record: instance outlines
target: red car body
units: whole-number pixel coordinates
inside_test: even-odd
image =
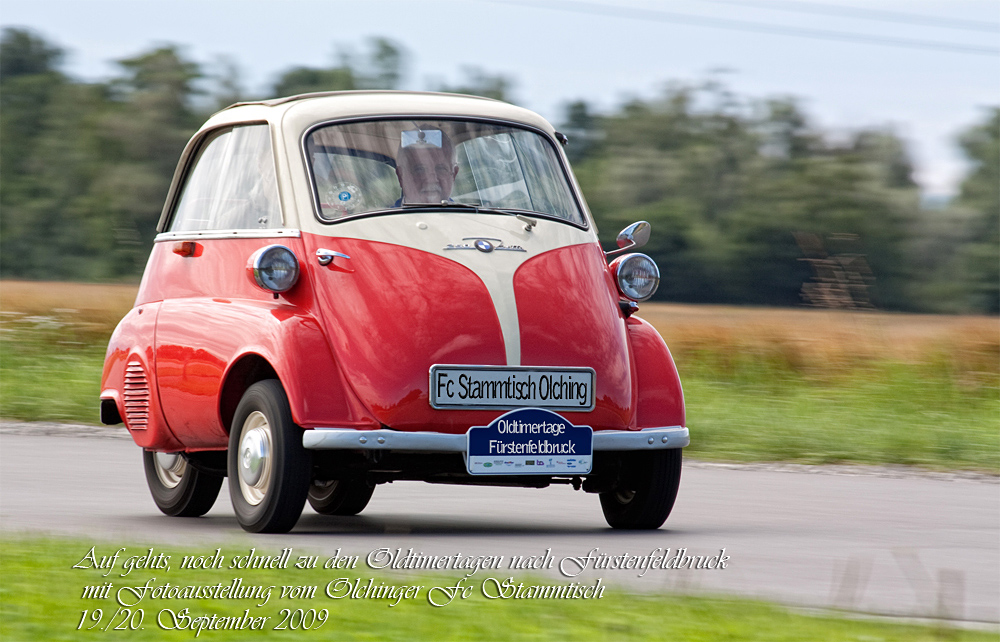
[[[510,408],[435,408],[428,372],[438,363],[506,368],[573,368],[593,370],[592,408],[560,412],[572,425],[589,426],[594,433],[594,466],[589,475],[515,477],[528,485],[595,480],[594,492],[614,494],[616,480],[600,471],[598,452],[633,453],[645,447],[635,438],[623,450],[599,448],[601,434],[648,436],[657,453],[675,454],[679,480],[679,449],[688,443],[681,383],[668,349],[657,332],[633,312],[599,243],[592,219],[551,126],[534,114],[499,102],[445,95],[351,92],[236,106],[219,113],[197,133],[182,155],[133,311],[123,319],[110,340],[101,386],[102,419],[107,423],[122,421],[151,464],[168,491],[185,485],[182,477],[194,468],[204,478],[235,474],[211,457],[233,449],[234,416],[251,385],[275,380],[286,395],[291,419],[302,433],[334,429],[359,435],[397,433],[464,436],[473,426],[487,426]],[[581,218],[567,222],[533,211],[534,220],[471,209],[455,212],[452,204],[406,211],[382,211],[330,221],[304,141],[318,126],[367,118],[396,119],[410,117],[496,122],[530,131],[558,163]],[[270,142],[274,176],[282,222],[262,229],[174,229],[177,209],[211,140],[243,123],[255,124]],[[286,292],[267,291],[254,276],[254,256],[277,244],[291,252],[298,264],[298,279]],[[425,454],[431,468],[395,477],[434,480],[433,455],[453,451],[426,447],[391,449],[396,454]],[[370,487],[394,477],[373,463],[350,481]],[[450,472],[453,483],[501,483],[500,479]],[[492,248],[519,251],[475,251],[461,239],[487,239]],[[336,448],[339,456],[370,454],[369,450]],[[191,506],[167,506],[165,513],[192,514]],[[327,264],[314,258],[327,247],[336,254]],[[310,480],[315,486],[324,466],[313,462]],[[363,189],[339,182],[347,198]],[[354,163],[362,151],[336,152]],[[286,523],[249,530],[288,530]],[[162,475],[166,464],[174,465],[176,475]],[[317,459],[328,450],[306,450]]]

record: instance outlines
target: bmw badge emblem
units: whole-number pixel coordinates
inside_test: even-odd
[[[490,241],[483,239],[477,239],[474,244],[475,248],[480,251],[485,253],[489,253],[493,251],[494,245]]]

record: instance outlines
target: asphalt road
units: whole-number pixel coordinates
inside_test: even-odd
[[[618,532],[605,526],[597,497],[560,486],[542,490],[442,486],[408,482],[379,486],[369,507],[358,517],[320,517],[307,507],[297,527],[287,535],[244,534],[235,521],[225,485],[216,505],[204,519],[168,518],[157,511],[146,489],[139,449],[125,438],[70,437],[64,429],[47,436],[16,434],[7,429],[0,436],[0,528],[6,531],[37,531],[88,538],[97,543],[155,543],[245,554],[251,548],[277,555],[286,546],[304,554],[332,555],[336,550],[365,557],[371,551],[386,547],[430,555],[544,555],[548,548],[556,566],[562,558],[595,554],[648,556],[658,549],[686,549],[686,555],[729,555],[725,570],[660,570],[587,570],[573,579],[590,583],[600,576],[605,584],[637,591],[677,591],[758,597],[799,606],[842,609],[894,616],[945,617],[973,622],[1000,623],[1000,486],[995,479],[835,474],[819,469],[780,470],[695,464],[685,466],[678,502],[664,528],[653,532]],[[520,572],[491,571],[500,579]]]

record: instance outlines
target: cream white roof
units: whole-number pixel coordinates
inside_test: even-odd
[[[265,121],[280,125],[286,136],[296,131],[300,132],[317,123],[339,119],[372,116],[453,116],[498,119],[527,124],[552,134],[554,130],[546,120],[532,111],[497,100],[457,94],[391,91],[346,91],[309,94],[256,102],[238,103],[215,114],[201,129],[205,129],[238,122]]]

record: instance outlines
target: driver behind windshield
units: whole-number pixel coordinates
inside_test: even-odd
[[[401,133],[401,141],[396,160],[396,172],[401,188],[401,198],[394,204],[398,207],[405,203],[437,204],[443,201],[450,201],[452,190],[458,170],[452,141],[442,130],[408,130]]]

